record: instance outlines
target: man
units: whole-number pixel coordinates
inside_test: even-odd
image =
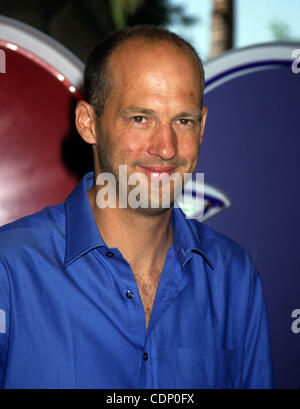
[[[5,388],[268,388],[273,386],[272,368],[267,319],[260,276],[247,253],[237,244],[203,224],[186,218],[172,199],[169,207],[162,207],[164,181],[175,173],[182,181],[185,174],[192,173],[196,166],[208,109],[202,106],[204,79],[201,61],[192,47],[176,35],[160,28],[140,26],[115,33],[94,49],[87,63],[85,75],[85,99],[76,106],[76,126],[83,139],[94,147],[95,173],[87,174],[63,204],[47,208],[38,213],[2,227],[0,234],[0,306],[5,323],[1,335],[1,385]],[[103,196],[103,175],[112,175],[116,183],[117,205],[102,206],[113,189]],[[128,205],[134,188],[128,180],[136,174],[141,175],[139,197],[144,196],[139,207]],[[179,185],[175,182],[169,186],[175,198]],[[152,180],[158,181],[158,190],[153,194]],[[121,164],[126,170],[126,177],[119,173]],[[126,191],[126,205],[120,200]]]

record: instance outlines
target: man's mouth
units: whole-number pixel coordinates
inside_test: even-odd
[[[172,167],[152,166],[144,166],[138,165],[138,168],[140,168],[140,171],[150,177],[154,179],[162,179],[167,178],[174,172],[176,168]]]

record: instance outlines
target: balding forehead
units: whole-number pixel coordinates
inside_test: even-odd
[[[126,50],[131,49],[132,47],[136,48],[140,47],[141,50],[148,50],[150,54],[156,49],[164,46],[169,47],[174,49],[174,51],[181,52],[188,55],[193,57],[193,59],[197,60],[197,58],[193,51],[189,47],[184,45],[180,43],[176,43],[171,40],[167,39],[153,39],[145,37],[137,37],[131,38],[124,40],[124,42],[120,43],[113,52],[112,55],[117,57],[120,53],[126,53]]]
[[[170,61],[169,67],[176,67],[182,63],[185,65],[182,72],[186,72],[188,64],[193,72],[199,77],[199,94],[201,101],[201,108],[203,104],[204,78],[204,74],[200,59],[186,46],[180,46],[168,40],[161,40],[153,41],[147,38],[139,37],[127,39],[116,47],[109,60],[107,66],[111,89],[112,90],[125,78],[128,72],[126,69],[127,63],[139,74],[151,70],[152,63],[155,59],[153,69],[157,69],[157,57],[157,53],[161,53],[161,68],[168,67],[168,57]],[[163,53],[163,47],[167,47],[169,52]],[[145,66],[144,62],[148,60],[148,64]]]
[[[109,69],[113,69],[114,64],[118,65],[119,60],[122,59],[126,60],[126,58],[131,59],[132,57],[130,52],[133,48],[137,54],[140,51],[145,54],[145,52],[150,54],[155,52],[162,47],[167,47],[174,50],[174,54],[177,53],[179,57],[179,55],[189,58],[192,63],[196,65],[200,73],[201,82],[204,82],[204,74],[201,62],[200,60],[190,48],[184,44],[178,44],[168,39],[152,39],[145,37],[136,37],[127,39],[116,47],[111,56],[109,60]]]

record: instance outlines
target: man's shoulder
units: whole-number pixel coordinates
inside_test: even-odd
[[[53,235],[60,234],[64,234],[65,228],[65,221],[64,202],[56,205],[46,207],[40,211],[30,215],[25,216],[7,224],[0,226],[0,257],[1,257],[9,253],[17,253],[23,248],[29,247],[32,248],[41,246],[44,243],[50,240]]]
[[[229,248],[233,250],[240,250],[242,249],[241,245],[236,242],[228,236],[218,231],[204,223],[198,221],[194,219],[186,219],[186,220],[190,227],[197,235],[199,239],[208,241],[212,241],[219,246],[224,247],[222,246]]]
[[[233,271],[247,271],[251,274],[257,275],[257,268],[247,250],[243,246],[226,235],[203,223],[193,219],[185,219],[198,242],[200,247],[204,252],[212,263],[216,269],[229,269]]]

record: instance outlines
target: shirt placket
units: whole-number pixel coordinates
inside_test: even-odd
[[[125,259],[117,248],[110,248],[102,254],[109,259],[111,272],[114,276],[116,285],[118,286],[121,296],[124,300],[127,307],[127,311],[125,319],[125,324],[124,331],[135,347],[136,347],[140,362],[139,373],[137,373],[137,386],[142,387],[140,384],[142,376],[143,367],[148,358],[147,352],[144,349],[145,341],[146,337],[145,316],[143,305],[139,293],[138,287],[132,270],[129,264]],[[124,315],[124,311],[120,311],[120,315]]]
[[[156,294],[152,313],[148,329],[145,340],[144,353],[146,352],[147,356],[143,366],[141,387],[150,388],[157,388],[159,383],[158,363],[157,359],[158,353],[158,349],[161,347],[157,341],[159,328],[158,323],[162,320],[165,313],[180,293],[185,287],[188,281],[188,276],[185,270],[175,257],[173,248],[170,248],[166,258]]]

